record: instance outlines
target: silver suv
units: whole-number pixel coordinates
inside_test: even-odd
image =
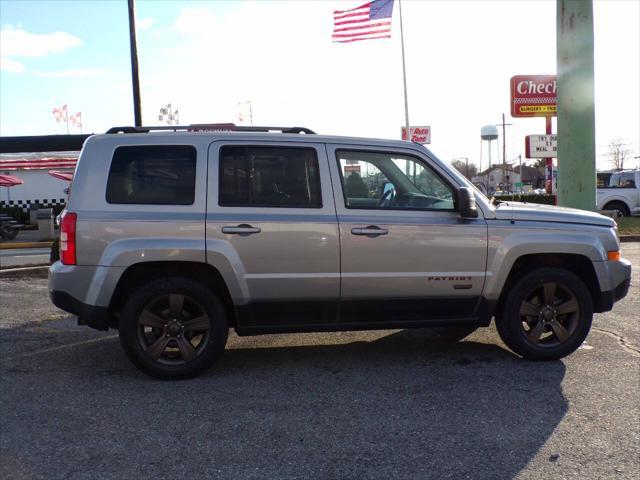
[[[305,128],[235,127],[229,133],[202,126],[165,129],[124,127],[87,139],[79,158],[67,210],[61,219],[60,260],[50,267],[49,290],[54,305],[79,316],[79,323],[101,330],[118,329],[123,348],[131,361],[146,373],[163,378],[185,378],[208,368],[224,350],[229,326],[240,335],[297,332],[429,327],[444,327],[459,338],[495,319],[499,334],[510,349],[527,359],[554,360],[573,352],[587,337],[594,312],[606,312],[629,291],[631,265],[622,258],[614,220],[586,211],[509,202],[494,203],[477,191],[467,180],[421,145],[399,141],[315,135]]]

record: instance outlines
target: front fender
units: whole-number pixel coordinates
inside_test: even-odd
[[[523,232],[521,226],[515,231],[509,233],[509,228],[490,229],[489,242],[489,253],[487,262],[487,273],[484,296],[492,300],[498,299],[515,262],[524,255],[541,254],[561,254],[580,255],[586,257],[595,265],[606,260],[607,253],[601,241],[596,236],[575,232],[564,232],[556,230],[543,230],[527,229]]]

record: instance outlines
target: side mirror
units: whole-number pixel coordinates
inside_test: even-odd
[[[462,218],[477,218],[478,215],[474,191],[467,187],[460,187],[457,192],[457,199],[458,209]]]

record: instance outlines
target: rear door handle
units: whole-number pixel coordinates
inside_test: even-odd
[[[226,226],[222,227],[222,232],[228,234],[237,234],[243,236],[259,233],[261,232],[261,228],[252,226],[248,224],[242,224],[235,226]]]
[[[384,229],[377,226],[369,226],[362,228],[352,228],[350,232],[354,235],[360,235],[372,237],[383,235],[386,235],[390,232],[386,229]]]

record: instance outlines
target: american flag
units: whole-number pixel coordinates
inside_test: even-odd
[[[332,39],[335,42],[339,42],[343,43],[370,39],[391,38],[391,24],[394,0],[374,0],[370,2],[353,9],[347,10],[334,11],[334,27]]]
[[[53,116],[54,115],[56,122],[61,123],[59,122],[67,121],[67,106],[66,104],[60,107],[54,107],[52,111]]]

